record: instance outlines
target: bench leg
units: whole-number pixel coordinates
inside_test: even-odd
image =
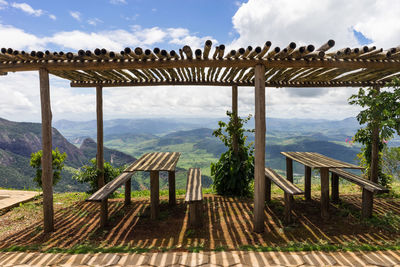
[[[331,175],[331,187],[332,191],[331,196],[331,201],[334,203],[339,203],[339,176],[337,174],[333,173]]]
[[[159,171],[150,171],[150,190],[151,206],[150,210],[151,210],[150,218],[153,220],[158,218],[159,212]]]
[[[287,193],[284,193],[284,206],[285,204],[284,213],[284,223],[287,225],[291,223],[292,222],[291,217],[291,213],[293,201],[293,196]]]
[[[311,171],[312,171],[310,167],[306,166],[305,167],[305,178],[304,182],[305,186],[305,200],[311,200]]]
[[[128,204],[129,206],[131,202],[131,178],[129,179],[125,182],[125,199],[124,203],[127,207]]]
[[[363,188],[362,193],[362,219],[369,218],[372,216],[373,204],[373,192],[368,191]]]
[[[175,171],[169,171],[168,174],[169,193],[169,205],[172,206],[176,205],[176,201],[175,184]]]
[[[270,202],[271,200],[271,180],[268,178],[264,178],[266,179],[265,182],[265,200],[266,202]]]
[[[329,168],[323,167],[325,168],[320,168],[321,190],[321,215],[323,219],[328,219],[329,217]]]
[[[107,225],[108,215],[108,198],[107,198],[102,201],[101,200],[100,215],[100,228],[102,229]]]
[[[203,220],[203,208],[202,201],[194,201],[189,203],[189,227],[192,228],[197,228],[202,226]]]

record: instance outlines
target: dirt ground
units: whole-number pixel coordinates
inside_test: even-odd
[[[281,196],[274,196],[272,202],[265,207],[265,233],[257,234],[252,231],[253,225],[252,219],[253,201],[249,199],[226,198],[214,195],[204,195],[204,223],[201,229],[188,229],[187,224],[188,215],[186,206],[182,199],[178,198],[176,207],[169,208],[167,198],[161,198],[160,211],[160,218],[153,222],[149,217],[149,198],[132,198],[132,204],[125,207],[122,199],[109,200],[109,224],[104,231],[99,231],[99,204],[80,201],[63,208],[55,208],[55,233],[43,235],[40,211],[31,216],[22,215],[18,220],[16,213],[9,212],[0,216],[0,249],[12,246],[40,246],[47,248],[68,248],[80,244],[92,244],[98,246],[127,246],[158,249],[183,250],[193,247],[200,247],[206,251],[221,248],[228,250],[239,249],[244,246],[281,246],[300,243],[321,244],[346,244],[350,243],[380,245],[400,240],[400,232],[391,226],[391,218],[400,216],[400,199],[375,198],[374,211],[378,218],[376,222],[369,223],[361,222],[357,217],[361,207],[361,194],[341,196],[342,205],[330,205],[330,219],[323,221],[320,215],[320,206],[318,196],[313,196],[313,201],[306,201],[301,198],[296,198],[293,211],[294,223],[288,226],[283,226],[283,200]],[[39,211],[41,208],[40,199],[33,203]]]

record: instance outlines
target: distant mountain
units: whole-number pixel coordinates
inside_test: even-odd
[[[29,165],[31,154],[42,149],[41,142],[41,124],[37,123],[25,123],[8,121],[0,118],[0,187],[10,187],[19,189],[24,188],[33,188],[34,186],[32,179],[34,171]],[[90,159],[96,157],[97,149],[96,143],[91,139],[85,139],[81,147],[79,148],[70,143],[57,129],[53,128],[52,131],[53,137],[52,144],[54,150],[57,146],[60,151],[67,153],[67,159],[65,163],[65,169],[62,174],[62,179],[55,189],[59,191],[81,191],[86,188],[71,178],[74,171],[83,165],[88,163]],[[112,161],[114,166],[120,166],[133,162],[135,158],[126,154],[112,149],[104,148],[105,160]]]

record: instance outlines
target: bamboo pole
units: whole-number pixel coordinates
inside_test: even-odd
[[[335,45],[335,41],[331,39],[331,40],[328,41],[316,50],[317,51],[321,51],[325,52],[330,49]]]
[[[208,59],[209,53],[211,49],[212,43],[212,41],[211,40],[207,40],[205,43],[203,51],[203,59]]]
[[[256,57],[257,58],[263,58],[263,56],[267,53],[270,48],[272,44],[270,41],[267,41],[264,45],[263,49],[262,50]]]
[[[191,48],[189,48],[191,47],[186,45],[183,47],[183,51],[186,55],[187,59],[189,59],[189,60],[193,59],[193,53]]]
[[[44,225],[44,233],[54,232],[54,221],[53,198],[53,181],[52,158],[52,128],[51,124],[52,120],[52,116],[50,100],[50,95],[49,74],[48,70],[43,68],[39,69],[40,87],[41,112],[42,124],[42,151],[43,151],[41,163],[42,167],[42,175],[43,203]]]
[[[217,58],[219,59],[223,59],[225,47],[225,45],[221,44],[219,47],[218,54]]]
[[[264,213],[265,203],[265,177],[264,173],[265,163],[265,135],[266,131],[265,112],[265,67],[262,65],[256,65],[255,70],[255,141],[255,165],[254,172],[255,178],[254,216],[254,231],[259,233],[264,231],[264,225],[265,217]]]

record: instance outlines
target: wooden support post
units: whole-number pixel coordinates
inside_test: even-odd
[[[259,233],[264,231],[264,224],[265,216],[264,212],[265,208],[265,135],[266,131],[265,110],[265,65],[256,65],[255,68],[255,168],[254,172],[255,176],[255,182],[254,213],[254,231]]]
[[[168,172],[168,176],[169,194],[169,205],[172,206],[176,205],[176,200],[175,183],[175,171],[170,171]]]
[[[43,203],[44,225],[44,233],[54,232],[54,221],[53,198],[53,181],[52,158],[52,115],[50,101],[50,96],[49,73],[47,69],[41,68],[39,69],[40,89],[41,110],[42,128],[42,149],[43,153],[41,162],[42,168],[42,175]]]
[[[233,85],[232,88],[232,111],[234,118],[235,125],[237,125],[238,121],[238,89],[237,85]],[[233,138],[232,143],[233,150],[235,155],[239,154],[238,153],[238,136],[234,134],[232,137]]]
[[[127,205],[125,206],[130,205],[131,201],[131,178],[129,178],[125,183],[125,199],[124,204]]]
[[[287,225],[291,223],[292,222],[291,217],[291,213],[293,201],[293,196],[285,192],[284,195],[284,201],[285,205],[284,210],[284,223]]]
[[[102,229],[107,225],[108,215],[108,198],[103,199],[100,204],[101,205],[100,210],[100,228]]]
[[[265,177],[265,199],[266,197],[265,201],[267,202],[270,202],[271,200],[271,180],[269,178]]]
[[[158,218],[159,212],[159,171],[150,171],[150,188],[151,208],[151,213],[150,218],[153,220]]]
[[[373,204],[373,192],[368,191],[364,188],[363,187],[362,194],[362,215],[361,213],[362,219],[369,218],[372,216]]]
[[[332,191],[331,195],[331,199],[333,203],[338,203],[339,201],[339,176],[337,174],[333,173],[331,175],[331,187]]]
[[[307,166],[305,166],[305,178],[304,182],[305,186],[305,199],[307,200],[311,200],[311,175],[312,171],[311,167]]]
[[[97,85],[96,90],[96,103],[97,125],[97,153],[96,157],[97,165],[97,169],[99,170],[98,183],[98,189],[99,189],[105,185],[104,176],[104,158],[103,137],[103,114],[102,87]]]
[[[321,188],[321,215],[323,219],[328,219],[329,217],[329,168],[323,167],[325,168],[320,168]]]

